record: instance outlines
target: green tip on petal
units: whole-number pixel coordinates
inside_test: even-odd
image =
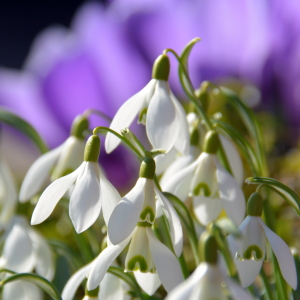
[[[152,77],[153,79],[162,80],[168,81],[170,70],[170,63],[169,58],[166,54],[162,54],[164,55],[161,55],[155,60],[152,71]]]
[[[199,242],[199,245],[200,255],[205,262],[212,264],[217,264],[218,255],[217,251],[218,249],[218,245],[216,240],[214,236],[210,233],[206,231],[201,235]]]
[[[137,256],[132,257],[128,262],[126,267],[127,271],[136,271],[140,270],[140,272],[148,272],[148,265],[146,259],[140,255],[135,255]]]
[[[247,204],[247,215],[252,216],[257,216],[261,217],[263,209],[263,199],[261,195],[259,193],[255,192],[249,198]]]
[[[72,124],[71,131],[71,136],[75,136],[77,138],[82,139],[86,138],[84,136],[84,132],[88,130],[89,126],[89,123],[87,118],[82,116],[83,115],[78,115],[74,120]]]
[[[200,101],[202,108],[205,110],[203,111],[207,111],[209,106],[209,96],[208,92],[204,91],[200,88],[195,91],[195,95],[198,100],[199,98],[199,103]]]
[[[245,259],[249,260],[253,258],[253,259],[257,261],[257,260],[261,260],[263,257],[263,253],[261,249],[256,245],[252,245],[247,248],[247,249],[244,253],[244,259]]]
[[[200,195],[202,196],[209,197],[211,196],[211,192],[209,186],[205,183],[200,183],[194,188],[193,193],[196,196]]]
[[[152,179],[154,178],[155,172],[155,168],[156,168],[154,159],[150,157],[146,157],[143,161],[140,168],[139,177],[143,178]]]
[[[93,135],[87,140],[84,153],[84,161],[97,162],[98,162],[100,152],[100,148],[101,144],[100,139],[97,135]]]
[[[203,151],[204,152],[212,154],[215,154],[217,151],[219,147],[220,143],[219,137],[217,132],[213,130],[209,130],[205,136]]]
[[[90,291],[87,289],[87,286],[85,290],[85,295],[91,297],[98,297],[99,292],[100,288],[99,286],[95,289]]]

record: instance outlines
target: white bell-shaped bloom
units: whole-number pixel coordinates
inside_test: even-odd
[[[283,277],[293,289],[297,289],[297,275],[294,260],[291,251],[285,242],[280,237],[267,227],[259,216],[247,216],[238,229],[241,233],[241,238],[237,238],[231,235],[228,236],[228,242],[236,265],[242,286],[247,287],[252,284],[259,273],[261,269],[263,262],[266,258],[267,248],[269,244],[276,257]]]
[[[108,235],[110,240],[114,245],[119,244],[132,234],[138,222],[147,222],[153,225],[156,215],[156,201],[158,201],[168,221],[170,229],[170,233],[175,253],[178,257],[181,254],[183,245],[183,238],[180,220],[174,208],[167,198],[162,194],[156,186],[152,178],[153,178],[155,170],[155,161],[151,158],[146,158],[141,165],[140,177],[131,191],[123,197],[112,213],[108,223]],[[147,168],[151,169],[151,175],[147,170]]]
[[[165,55],[159,56],[154,65],[154,69],[161,66],[165,68],[163,77],[156,74],[158,73],[153,70],[153,79],[139,92],[126,101],[120,108],[113,119],[110,128],[120,133],[122,129],[129,127],[139,113],[139,121],[145,124],[148,138],[153,147],[157,149],[164,149],[168,152],[174,145],[180,153],[188,153],[189,147],[189,136],[187,123],[184,109],[171,91],[168,83],[169,67],[169,58]],[[120,140],[112,134],[108,133],[105,142],[105,148],[107,153],[111,152],[119,145]]]
[[[229,292],[231,299],[240,300],[249,300],[253,299],[248,292],[243,289],[236,283],[225,275],[220,269],[217,265],[206,263],[208,262],[202,262],[196,269],[190,277],[169,293],[165,300],[193,300],[195,299],[208,300],[214,299],[223,300],[229,299],[227,298]]]
[[[114,299],[123,300],[130,300],[131,298],[127,293],[129,286],[119,278],[109,273],[106,273],[102,281],[101,280],[98,296],[94,298],[94,299],[116,300]],[[92,266],[92,262],[80,269],[70,277],[64,288],[62,292],[62,300],[73,300],[76,292],[82,282],[87,278]],[[86,296],[84,299],[92,299],[94,297]]]
[[[101,172],[97,161],[100,150],[100,140],[98,136],[92,135],[88,141],[86,147],[86,151],[90,151],[93,147],[89,147],[90,143],[95,142],[96,151],[92,154],[91,158],[87,158],[85,153],[85,161],[72,173],[56,180],[48,186],[41,196],[36,206],[32,216],[31,223],[33,225],[39,224],[49,217],[58,202],[70,188],[74,185],[70,198],[69,211],[70,217],[77,233],[82,232],[87,229],[95,222],[99,215],[102,207],[104,220],[107,224],[112,211],[121,198],[117,191]]]
[[[87,286],[89,290],[95,289],[101,282],[108,268],[128,244],[131,240],[125,263],[125,269],[128,271],[139,272],[135,275],[138,280],[138,282],[145,291],[151,295],[154,293],[159,285],[157,280],[159,280],[167,291],[169,291],[178,285],[183,279],[179,263],[176,257],[169,248],[164,245],[158,240],[150,227],[152,225],[147,222],[138,223],[133,232],[129,237],[119,244],[114,245],[112,244],[107,247],[96,259],[93,263],[89,274]],[[140,273],[148,274],[147,273],[153,274],[157,273],[157,277],[140,276]],[[151,282],[148,281],[149,277]]]
[[[243,191],[237,182],[224,168],[219,162],[215,154],[213,153],[202,152],[196,161],[180,171],[161,186],[163,190],[173,193],[183,201],[189,196],[193,196],[193,207],[195,215],[202,224],[206,225],[215,220],[224,208],[229,218],[231,218],[237,226],[243,221],[245,214],[245,209],[246,205]]]
[[[37,159],[32,165],[29,169],[24,179],[20,190],[20,194],[19,198],[20,202],[24,202],[28,201],[31,197],[35,196],[42,188],[46,181],[50,176],[51,171],[52,173],[51,179],[54,180],[60,177],[70,173],[77,169],[81,163],[84,155],[85,141],[84,139],[73,135],[71,135],[65,142],[56,148],[44,154]]]
[[[1,160],[0,161],[0,228],[1,230],[3,226],[4,228],[14,214],[17,203],[18,197],[17,188],[15,182],[11,173],[5,161]]]
[[[246,287],[252,284],[259,273],[261,269],[263,261],[266,259],[267,247],[269,245],[277,259],[282,275],[287,282],[293,289],[297,289],[297,276],[294,259],[289,248],[281,238],[265,225],[261,218],[263,204],[263,200],[259,193],[253,193],[250,197],[247,203],[247,213],[248,215],[238,229],[241,233],[239,238],[229,235],[227,239],[232,254],[235,258],[235,262],[239,275],[242,287]]]

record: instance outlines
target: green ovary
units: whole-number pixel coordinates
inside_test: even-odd
[[[252,245],[247,248],[247,249],[244,253],[244,258],[246,259],[250,259],[259,260],[263,258],[263,253],[261,249],[256,245]]]
[[[194,188],[193,193],[196,196],[200,195],[203,196],[208,197],[212,194],[211,193],[209,186],[205,183],[200,183]]]
[[[152,208],[148,206],[144,208],[140,215],[140,219],[143,221],[146,221],[150,223],[153,223],[155,219],[155,214]]]

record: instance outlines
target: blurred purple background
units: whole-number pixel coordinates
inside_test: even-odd
[[[300,1],[296,0],[283,1],[223,0],[118,0],[106,2],[87,2],[81,5],[80,1],[48,1],[0,2],[0,104],[19,114],[33,124],[52,148],[66,139],[72,119],[89,107],[99,109],[112,117],[120,105],[132,95],[138,91],[150,80],[152,63],[165,48],[170,47],[180,53],[186,43],[196,36],[203,39],[194,49],[190,59],[191,63],[190,68],[191,76],[196,88],[204,80],[219,80],[223,78],[236,78],[257,87],[262,93],[262,105],[276,115],[282,126],[287,126],[299,134],[300,92]],[[172,65],[171,85],[178,94],[182,94],[176,77],[177,63]],[[102,120],[94,117],[92,125],[108,125]],[[110,177],[123,176],[116,172],[108,171]],[[118,165],[118,155],[114,154],[112,161]],[[127,171],[132,172],[128,164]]]

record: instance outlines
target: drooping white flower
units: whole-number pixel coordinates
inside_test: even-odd
[[[70,197],[69,211],[70,217],[77,233],[79,233],[89,228],[95,222],[99,215],[102,207],[104,219],[107,225],[111,212],[120,199],[120,195],[108,180],[104,176],[100,171],[98,163],[98,159],[100,151],[100,140],[98,136],[94,135],[88,139],[85,150],[84,160],[80,166],[72,173],[56,180],[51,184],[46,189],[42,194],[36,206],[32,216],[31,223],[33,225],[39,224],[49,217],[58,202],[72,185],[75,184]]]
[[[6,226],[6,225],[13,216],[15,212],[15,210],[17,203],[18,198],[17,189],[15,182],[11,173],[5,161],[1,160],[0,161],[0,230],[1,228]]]
[[[213,236],[205,233],[200,237],[200,243],[202,247],[203,262],[201,262],[190,277],[171,291],[166,298],[166,300],[192,300],[196,299],[207,300],[217,299],[224,300],[228,299],[228,295],[230,295],[230,299],[241,300],[249,300],[253,299],[248,292],[243,289],[236,283],[225,275],[217,263],[218,257],[217,248],[217,244]]]
[[[236,181],[224,168],[219,162],[215,154],[217,150],[219,141],[217,133],[213,131],[209,131],[206,137],[206,146],[204,146],[204,152],[201,153],[197,160],[177,173],[162,185],[163,190],[173,193],[183,201],[189,196],[193,196],[193,207],[195,215],[202,224],[206,225],[215,220],[224,208],[227,214],[237,225],[241,224],[245,214],[245,200],[244,195],[239,185]]]
[[[80,116],[78,116],[73,123],[71,131],[71,136],[62,144],[56,148],[44,154],[37,159],[29,169],[25,177],[20,190],[20,194],[19,198],[20,202],[25,202],[38,193],[42,188],[50,174],[52,171],[51,179],[53,180],[57,179],[74,171],[81,164],[84,153],[85,142],[83,132],[88,129],[88,123],[87,119]]]
[[[124,282],[120,279],[110,273],[106,273],[103,279],[100,284],[100,288],[98,294],[94,299],[103,300],[101,299],[110,300],[116,300],[114,299],[123,300],[130,300],[131,298],[127,293],[129,286]],[[87,278],[92,266],[92,262],[80,269],[70,277],[64,288],[62,292],[62,300],[73,300],[76,292],[83,280]],[[84,299],[93,299],[93,297],[86,295]]]
[[[151,223],[145,222],[139,222],[135,228],[132,234],[119,244],[115,245],[111,244],[102,252],[100,254],[93,263],[89,274],[87,286],[89,290],[95,289],[101,282],[107,270],[116,258],[130,242],[129,250],[128,251],[125,262],[125,270],[134,272],[138,282],[145,291],[150,295],[154,294],[161,282],[167,291],[169,291],[179,284],[183,279],[179,263],[177,259],[170,249],[161,243],[156,237],[151,228]],[[154,273],[158,273],[156,278]],[[146,275],[150,273],[150,277]]]
[[[268,243],[276,257],[283,277],[293,289],[297,289],[297,276],[294,259],[290,250],[286,243],[275,233],[265,225],[261,218],[262,210],[262,199],[259,193],[253,193],[250,197],[247,204],[247,213],[248,215],[238,229],[241,233],[241,237],[237,238],[232,235],[228,235],[228,242],[237,268],[242,286],[246,287],[252,284],[259,273],[261,269],[263,262],[266,259]]]
[[[188,153],[189,147],[189,134],[184,109],[169,88],[168,79],[170,67],[169,59],[167,55],[160,55],[154,64],[152,79],[142,90],[133,96],[122,105],[116,114],[110,126],[110,128],[118,132],[131,124],[139,113],[139,121],[145,124],[148,138],[153,147],[157,149],[164,149],[168,152],[174,145],[180,153]],[[112,134],[108,133],[105,142],[105,148],[107,153],[111,152],[119,145],[120,140]]]
[[[26,220],[21,217],[14,217],[8,226],[7,231],[4,235],[5,239],[2,255],[0,258],[0,268],[5,268],[18,273],[26,273],[35,271],[39,275],[51,281],[54,276],[54,259],[50,248],[44,238],[28,225]],[[1,299],[5,300],[18,299],[30,300],[34,299],[38,300],[43,298],[41,290],[31,283],[24,282],[10,283],[4,286],[3,294]]]
[[[119,244],[132,234],[138,222],[147,222],[153,224],[156,214],[156,198],[159,203],[168,221],[170,229],[170,233],[175,253],[178,257],[181,254],[183,245],[182,229],[180,220],[174,208],[167,198],[162,194],[156,186],[153,180],[155,172],[155,161],[151,158],[145,158],[141,165],[140,177],[132,190],[128,194],[123,197],[112,213],[108,223],[108,235],[110,240],[114,245]]]

